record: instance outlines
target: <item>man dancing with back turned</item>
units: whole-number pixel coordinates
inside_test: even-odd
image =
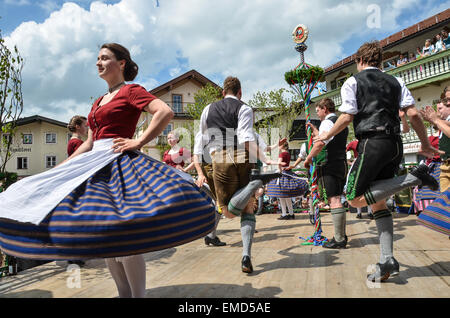
[[[419,137],[423,154],[431,155],[439,151],[430,145],[423,123],[418,111],[414,105],[414,99],[402,80],[384,73],[379,69],[382,61],[382,49],[379,41],[374,41],[363,44],[356,53],[356,62],[359,73],[346,80],[341,89],[342,104],[338,110],[342,113],[331,130],[316,137],[315,141],[319,140],[324,141],[334,136],[344,129],[353,121],[356,136],[359,141],[358,148],[359,155],[352,167],[347,182],[347,197],[349,204],[354,207],[371,206],[378,231],[381,253],[379,263],[376,264],[376,271],[366,277],[370,281],[384,280],[399,273],[399,265],[393,256],[393,221],[391,213],[386,205],[386,198],[406,188],[427,185],[431,188],[436,189],[438,185],[435,179],[429,174],[427,165],[420,165],[406,175],[395,177],[403,156],[403,147],[400,135],[400,126],[399,109],[403,110],[410,119],[411,125]]]

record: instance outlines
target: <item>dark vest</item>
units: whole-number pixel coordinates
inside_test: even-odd
[[[365,134],[377,132],[385,132],[389,134],[400,134],[400,122],[399,113],[401,98],[401,86],[395,77],[384,73],[377,69],[367,69],[354,75],[357,83],[357,90],[356,95],[358,112],[354,117],[353,123],[355,130],[355,136],[359,139]]]
[[[348,134],[349,130],[346,128],[336,135],[334,137],[325,147],[326,153],[326,161],[321,165],[333,163],[331,162],[346,160],[346,146]],[[332,116],[327,119],[335,123],[336,123],[338,116]]]
[[[206,121],[208,129],[212,129],[213,128],[221,130],[223,140],[223,144],[225,147],[226,133],[227,129],[234,129],[234,147],[237,147],[238,143],[237,139],[236,130],[238,126],[238,116],[240,109],[244,103],[240,101],[233,98],[226,98],[217,102],[211,103]],[[212,136],[213,141],[217,136]]]

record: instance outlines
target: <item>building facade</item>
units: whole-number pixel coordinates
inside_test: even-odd
[[[167,134],[174,129],[179,129],[184,138],[189,134],[194,134],[195,132],[188,130],[188,123],[192,123],[193,119],[189,117],[186,111],[186,106],[191,103],[195,102],[194,97],[195,93],[209,83],[213,86],[219,88],[219,86],[195,70],[191,70],[149,91],[152,94],[163,101],[171,107],[174,112],[174,117],[169,124],[164,130],[161,136],[160,136],[143,147],[141,151],[149,155],[158,160],[162,159],[161,149],[167,142]],[[151,120],[151,115],[143,112],[139,120],[136,135],[141,134],[148,126]]]
[[[2,138],[12,138],[10,150],[12,154],[11,158],[6,162],[6,171],[17,173],[19,177],[24,177],[40,173],[52,168],[67,158],[67,146],[70,135],[68,134],[67,123],[61,122],[37,115],[24,118],[18,120],[16,133],[12,136],[3,133]],[[5,152],[5,148],[0,148],[1,153],[0,160],[4,160]]]

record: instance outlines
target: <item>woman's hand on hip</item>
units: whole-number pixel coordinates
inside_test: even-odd
[[[139,150],[142,146],[139,140],[135,139],[121,138],[116,138],[113,140],[113,144],[112,148],[113,148],[115,153],[119,153],[118,152],[122,153],[126,151]]]

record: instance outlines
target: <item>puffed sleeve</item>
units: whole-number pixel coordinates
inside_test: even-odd
[[[146,90],[145,88],[141,86],[136,84],[131,84],[129,90],[129,95],[128,93],[130,104],[135,107],[141,111],[143,111],[146,106],[152,101],[157,98]]]

